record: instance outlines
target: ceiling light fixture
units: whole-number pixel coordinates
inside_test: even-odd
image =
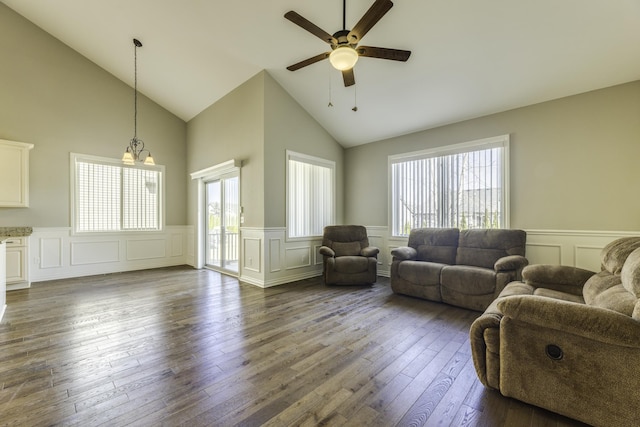
[[[331,52],[329,56],[329,60],[332,66],[338,70],[343,71],[348,70],[353,68],[358,60],[359,56],[357,52],[354,48],[349,45],[339,45]]]
[[[154,159],[151,155],[150,151],[144,148],[145,146],[143,141],[137,138],[137,48],[142,47],[142,43],[138,40],[134,38],[133,40],[134,48],[134,135],[129,144],[126,148],[122,158],[122,162],[127,165],[134,165],[136,161],[142,162],[146,165],[155,165]]]

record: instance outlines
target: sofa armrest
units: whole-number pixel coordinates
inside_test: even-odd
[[[503,271],[507,271],[514,270],[518,271],[523,269],[528,264],[528,260],[524,257],[519,255],[511,255],[500,258],[496,261],[494,265],[494,269],[496,272]]]
[[[361,250],[361,255],[367,257],[376,257],[379,252],[379,248],[373,246],[369,246],[364,248]]]
[[[391,254],[395,259],[400,260],[415,260],[417,257],[417,252],[414,248],[410,247],[398,247],[391,250]]]
[[[524,296],[511,296],[501,299],[497,304],[505,319],[509,318],[528,324],[570,333],[574,335],[608,344],[636,348],[640,348],[640,323],[628,316],[612,310],[540,296],[528,295]]]
[[[522,273],[523,280],[528,284],[537,288],[547,288],[567,291],[581,295],[583,286],[587,280],[595,274],[595,272],[575,267],[558,265],[536,264],[525,267]]]
[[[469,334],[470,338],[470,345],[472,352],[472,358],[475,369],[479,379],[484,386],[499,390],[499,351],[495,354],[496,348],[499,348],[499,340],[500,322],[503,316],[499,313],[493,312],[485,312],[472,323]]]
[[[324,256],[333,257],[335,257],[335,252],[330,248],[326,246],[321,246],[319,249],[319,253]]]

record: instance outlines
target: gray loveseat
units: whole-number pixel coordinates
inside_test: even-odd
[[[434,301],[438,301],[478,311],[484,311],[509,282],[520,279],[522,270],[528,263],[525,256],[526,233],[522,230],[500,229],[484,229],[462,230],[455,228],[421,228],[411,230],[407,247],[394,248],[391,252],[393,258],[391,269],[391,287],[394,292]]]
[[[559,413],[595,426],[640,426],[640,237],[618,239],[605,247],[601,252],[602,270],[598,273],[572,267],[555,265],[530,265],[523,270],[523,282],[514,282],[507,285],[500,295],[471,326],[470,337],[473,360],[479,379],[485,386],[498,390],[504,395]]]

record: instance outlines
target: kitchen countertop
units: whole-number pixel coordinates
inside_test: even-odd
[[[21,237],[30,236],[33,231],[32,227],[0,227],[0,242],[12,237]]]

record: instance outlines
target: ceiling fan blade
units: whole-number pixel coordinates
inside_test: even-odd
[[[329,44],[333,44],[337,43],[334,37],[294,11],[289,11],[283,16],[287,19],[316,36],[324,41]]]
[[[411,54],[411,51],[402,50],[385,48],[365,46],[361,46],[356,49],[360,56],[376,58],[400,61],[404,62],[408,60]]]
[[[353,68],[350,69],[342,71],[343,79],[345,87],[347,87],[351,86],[355,84],[355,78]]]
[[[315,63],[325,59],[329,57],[329,52],[325,52],[325,53],[320,54],[310,58],[304,60],[292,65],[287,67],[287,69],[291,71],[295,71],[299,69]]]
[[[349,43],[358,43],[371,28],[390,10],[393,4],[390,0],[376,0],[372,6],[368,10],[350,32],[348,36]]]

